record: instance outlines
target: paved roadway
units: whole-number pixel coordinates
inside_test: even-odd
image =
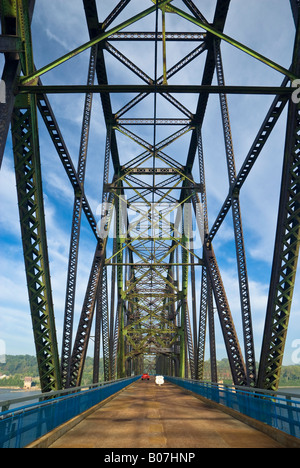
[[[282,446],[266,435],[252,428],[220,411],[209,406],[190,394],[185,393],[181,388],[167,383],[161,387],[156,386],[153,378],[149,381],[138,381],[88,417],[54,443],[50,448],[282,448]]]

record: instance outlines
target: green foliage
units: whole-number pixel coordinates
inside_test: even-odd
[[[4,379],[0,380],[0,387],[19,387],[23,388],[25,377],[36,377],[39,375],[36,357],[27,355],[6,355],[6,363],[0,364],[0,374],[9,376],[9,379]],[[93,360],[91,357],[87,357],[84,369],[82,381],[82,386],[92,384],[93,380]],[[101,358],[100,363],[100,380],[103,379],[103,361]],[[33,380],[39,385],[39,379],[37,378]]]
[[[0,364],[0,373],[5,375],[12,376],[19,375],[23,377],[29,376],[33,376],[35,377],[39,375],[36,357],[27,355],[18,355],[14,356],[10,355],[6,355],[6,363]]]
[[[21,376],[17,374],[18,375],[10,376],[9,378],[3,379],[0,380],[0,386],[3,387],[14,387],[23,388],[24,386],[24,378]]]
[[[0,365],[0,373],[11,377],[7,379],[0,380],[0,386],[18,386],[23,387],[24,377],[28,376],[35,377],[39,376],[36,357],[28,355],[6,355],[6,363]],[[290,366],[284,366],[281,373],[280,386],[300,386],[300,365],[294,365]],[[88,385],[92,383],[93,379],[93,358],[87,356],[83,374],[82,385]],[[217,362],[218,368],[219,378],[223,379],[227,384],[227,376],[230,372],[230,367],[227,359],[223,359]],[[205,373],[209,378],[210,370],[210,365],[209,361],[205,361]],[[103,379],[103,361],[101,358],[100,363],[100,380]]]
[[[282,387],[300,387],[300,365],[293,365],[289,366],[283,366],[282,368],[280,381],[279,386]],[[217,361],[218,376],[221,381],[222,379],[225,384],[232,384],[232,380],[227,378],[231,374],[230,369],[229,361],[225,358],[220,361]],[[209,360],[205,362],[204,369],[204,380],[210,380],[210,362]],[[258,362],[257,364],[257,370],[258,368]]]
[[[87,356],[84,367],[81,385],[83,386],[88,385],[93,383],[93,358]],[[103,359],[100,359],[100,371],[99,375],[100,381],[103,380],[104,371],[103,370]]]
[[[300,366],[298,365],[293,365],[289,366],[285,366],[282,368],[280,382],[280,386],[300,386]]]

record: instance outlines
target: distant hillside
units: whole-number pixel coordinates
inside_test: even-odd
[[[23,386],[23,381],[26,376],[37,378],[35,380],[38,386],[39,380],[39,375],[36,356],[26,355],[6,355],[6,363],[0,364],[0,375],[12,376],[10,379],[4,379],[0,380],[0,387],[7,386]],[[87,385],[92,383],[93,367],[93,360],[91,357],[87,357],[83,374],[82,385]],[[103,375],[103,369],[102,360],[100,360],[100,380]]]
[[[300,387],[300,365],[291,365],[289,366],[283,366],[282,368],[280,382],[279,387]],[[218,370],[218,379],[223,380],[225,384],[231,383],[231,374],[228,359],[224,359],[217,362]],[[204,378],[209,380],[210,376],[210,362],[206,360],[204,368]],[[257,370],[258,368],[258,362],[257,364]]]
[[[28,355],[15,355],[17,356],[10,355],[6,355],[6,363],[0,365],[0,374],[4,375],[13,376],[17,375],[28,376],[38,376],[38,369],[36,357]]]
[[[295,386],[300,387],[300,365],[293,365],[289,366],[283,366],[281,373],[280,384],[280,386],[291,386],[291,387]]]
[[[36,357],[27,355],[6,355],[6,364],[0,364],[0,376],[3,375],[11,376],[15,378],[23,379],[27,376],[36,377],[39,375]],[[285,366],[282,368],[280,386],[300,386],[300,365],[294,365],[290,366]],[[224,359],[218,362],[218,378],[226,383],[230,381],[230,367],[227,359]],[[92,383],[93,367],[93,360],[91,357],[87,357],[83,375],[82,385],[86,385]],[[204,379],[210,379],[210,362],[206,360],[204,370]],[[103,378],[103,363],[101,359],[100,364],[100,379]],[[0,386],[4,386],[9,383],[4,380],[0,380]],[[13,385],[11,382],[9,385]]]

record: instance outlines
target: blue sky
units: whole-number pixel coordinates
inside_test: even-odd
[[[240,193],[252,302],[252,309],[257,361],[260,353],[272,260],[283,156],[286,125],[285,111]],[[9,137],[0,176],[1,211],[0,216],[0,340],[5,341],[7,354],[35,354],[27,294],[16,196],[11,138]],[[61,344],[70,230],[73,204],[73,191],[51,141],[41,121],[40,126],[40,142],[51,275],[59,349]],[[224,32],[288,69],[291,62],[295,29],[289,0],[232,0]],[[53,1],[37,0],[33,24],[33,36],[35,64],[39,68],[78,46],[89,39],[81,0]],[[228,192],[228,181],[218,96],[211,96],[203,128],[203,137],[210,227],[218,213]],[[237,171],[241,167],[272,101],[272,97],[254,96],[228,96]],[[222,47],[226,83],[246,85],[281,85],[283,76],[226,43]],[[86,179],[86,193],[95,214],[101,199],[103,161],[106,135],[99,96],[95,95]],[[229,214],[215,240],[214,245],[238,333],[243,344],[231,213]],[[78,158],[83,102],[82,95],[51,96],[50,100],[76,168]],[[90,53],[85,52],[42,77],[43,84],[85,84]],[[83,218],[80,252],[75,324],[80,313],[95,245],[94,236]],[[298,277],[296,285],[284,362],[292,364],[293,342],[300,338],[300,290]],[[120,44],[120,50],[153,77],[153,52],[149,44],[143,45],[143,52],[134,44]],[[205,54],[173,78],[170,83],[200,83]],[[111,83],[141,82],[111,57],[107,55],[108,75]],[[168,69],[197,45],[168,43]],[[198,27],[170,13],[167,17],[167,30],[197,31]],[[150,6],[151,0],[132,0],[115,24]],[[127,139],[120,137],[121,161],[127,161],[141,152]],[[202,0],[195,2],[208,21],[212,21],[216,2],[211,0]],[[187,158],[188,138],[183,138],[174,149],[170,148],[170,155],[178,160]],[[118,1],[99,1],[99,16],[101,22]],[[130,27],[131,30],[154,29],[155,19],[153,15]],[[227,356],[216,315],[218,359]],[[152,102],[146,100],[134,111],[148,117],[153,110]],[[114,112],[120,109],[127,100],[115,94],[112,99]],[[182,100],[193,112],[197,101],[195,96],[183,96]],[[159,103],[159,112],[163,116],[172,111],[162,99]],[[182,1],[174,0],[173,4],[185,10]],[[148,138],[147,129],[140,129],[141,136]],[[159,73],[162,69],[161,54],[159,54]]]

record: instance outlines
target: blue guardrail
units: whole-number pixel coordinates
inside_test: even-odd
[[[287,394],[279,392],[276,396],[270,392],[258,389],[250,388],[241,389],[241,387],[233,387],[205,382],[169,377],[165,377],[166,380],[177,385],[215,402],[221,404],[239,412],[256,420],[264,423],[295,437],[300,438],[300,400],[295,399]]]
[[[89,409],[128,386],[140,377],[133,377],[122,381],[105,384],[98,387],[45,401],[41,403],[39,402],[0,413],[0,448],[23,448],[59,426]]]

